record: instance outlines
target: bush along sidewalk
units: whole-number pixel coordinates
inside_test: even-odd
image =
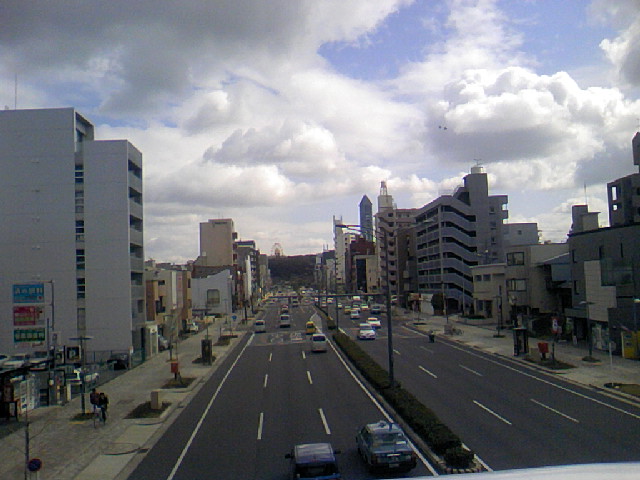
[[[462,446],[461,439],[439,420],[435,414],[399,384],[390,387],[388,372],[373,360],[359,345],[343,332],[337,332],[333,336],[336,343],[368,382],[389,404],[427,446],[437,461],[440,472],[451,473],[468,473],[481,471],[482,467],[475,462],[475,453]]]

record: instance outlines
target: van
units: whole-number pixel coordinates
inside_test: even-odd
[[[339,471],[335,455],[341,453],[333,448],[330,443],[311,443],[296,445],[291,452],[285,455],[286,458],[291,460],[290,469],[290,478],[304,480],[337,479],[342,478]]]
[[[280,316],[279,327],[282,328],[287,328],[291,327],[291,323],[290,316],[287,314],[281,314]]]
[[[327,352],[327,339],[325,335],[321,332],[317,332],[312,335],[311,340],[311,352]]]
[[[255,333],[265,333],[266,331],[266,325],[264,320],[260,319],[259,319],[254,322],[254,329]]]

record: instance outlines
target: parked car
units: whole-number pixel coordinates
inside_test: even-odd
[[[5,369],[13,369],[28,366],[29,361],[30,357],[30,354],[24,353],[18,353],[20,354],[15,354],[10,357],[4,362],[3,367]]]
[[[254,329],[255,333],[265,333],[266,331],[266,324],[264,320],[263,319],[259,319],[254,322]]]
[[[290,478],[302,480],[341,479],[335,455],[341,452],[335,449],[328,443],[297,444],[291,452],[285,455],[286,458],[291,460],[290,469]]]
[[[35,351],[29,360],[29,365],[31,370],[46,370],[51,363],[51,357],[47,351]]]
[[[358,339],[363,340],[375,340],[376,338],[376,333],[374,329],[367,323],[363,323],[359,325],[358,338]]]
[[[169,342],[166,338],[161,335],[159,335],[158,338],[158,347],[159,351],[163,351],[168,349],[169,347]]]
[[[9,355],[0,353],[0,368],[4,368],[4,364],[10,357]]]
[[[74,369],[71,375],[67,375],[67,383],[74,385],[80,385],[82,381],[82,369]],[[89,385],[97,383],[99,379],[99,373],[95,371],[91,372],[87,371],[84,374],[84,379],[85,385]]]
[[[312,352],[327,352],[327,338],[324,333],[320,332],[312,334],[311,341],[311,348]]]
[[[417,457],[404,432],[397,424],[382,420],[376,423],[368,424],[361,428],[356,435],[356,440],[358,452],[366,463],[370,470],[382,470],[392,472],[406,472],[416,467],[417,463]]]
[[[371,327],[375,329],[379,329],[381,328],[381,324],[380,320],[376,317],[369,317],[368,319],[367,317],[367,322]]]
[[[112,354],[107,361],[107,364],[114,370],[125,370],[129,368],[129,355],[125,353],[121,353],[119,354]]]

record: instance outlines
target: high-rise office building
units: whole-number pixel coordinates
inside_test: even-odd
[[[16,350],[43,350],[45,346],[77,345],[79,337],[87,337],[86,348],[92,351],[130,351],[149,342],[145,321],[142,183],[142,154],[127,140],[95,141],[93,124],[72,108],[13,110],[0,111],[0,278],[0,350],[10,352]]]

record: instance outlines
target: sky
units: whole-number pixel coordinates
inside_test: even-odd
[[[310,254],[333,248],[332,216],[358,224],[358,203],[366,193],[376,211],[380,182],[385,180],[398,208],[419,208],[442,194],[451,194],[474,165],[482,165],[488,174],[490,194],[508,195],[509,222],[538,222],[542,241],[564,242],[571,224],[571,205],[587,203],[592,211],[600,211],[600,225],[608,225],[606,183],[637,171],[631,156],[631,140],[640,127],[640,0],[197,0],[165,1],[0,0],[0,109],[74,107],[95,125],[98,140],[127,139],[143,152],[145,257],[179,264],[197,258],[199,223],[215,218],[232,218],[240,240],[254,240],[262,253],[269,254],[278,242],[286,255]]]

